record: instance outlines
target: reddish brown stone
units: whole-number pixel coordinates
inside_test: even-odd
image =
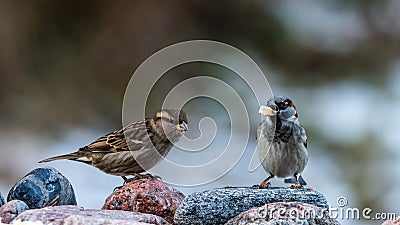
[[[112,193],[106,200],[102,208],[102,209],[131,211],[152,214],[162,217],[171,223],[173,223],[174,214],[180,204],[185,197],[183,194],[159,179],[153,178],[140,178],[138,179],[134,179]]]

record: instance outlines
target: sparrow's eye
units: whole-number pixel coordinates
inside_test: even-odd
[[[285,110],[288,106],[287,102],[280,102],[276,103],[276,104],[280,110]]]

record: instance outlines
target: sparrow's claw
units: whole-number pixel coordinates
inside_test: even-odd
[[[254,185],[253,188],[256,189],[266,189],[270,187],[271,185],[271,183],[269,182],[262,182],[262,183],[258,185]]]
[[[258,185],[254,185],[253,188],[256,189],[265,189],[270,187],[271,185],[268,181],[274,177],[275,176],[271,174],[271,175],[261,182],[262,183]]]
[[[160,176],[149,174],[151,173],[148,173],[144,174],[138,174],[134,176],[133,180],[142,179],[147,179],[151,180],[156,179],[162,180]]]
[[[151,173],[148,173],[144,174],[136,174],[131,178],[126,178],[125,176],[121,176],[124,181],[122,186],[118,186],[114,188],[113,192],[117,191],[118,190],[123,186],[126,184],[136,180],[142,179],[146,179],[150,180],[157,179],[162,180],[160,176],[149,174]]]
[[[150,180],[157,179],[161,180],[161,177],[157,176],[158,175],[153,175],[149,173],[145,173],[147,174],[136,174],[131,178],[122,177],[124,180],[124,185],[130,182],[141,179],[146,179]]]
[[[305,188],[303,186],[299,184],[298,185],[294,184],[296,185],[293,185],[289,188],[294,189],[300,189]]]
[[[123,185],[119,186],[118,186],[113,189],[113,192],[115,192],[119,190],[119,189],[123,187]]]
[[[299,175],[297,174],[295,174],[294,178],[295,176],[295,184],[290,187],[293,189],[298,189],[305,188],[300,184],[299,179]]]

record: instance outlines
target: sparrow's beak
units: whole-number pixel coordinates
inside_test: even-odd
[[[270,107],[266,106],[260,106],[259,113],[266,116],[275,116],[277,113],[277,111],[276,111]]]
[[[181,124],[177,125],[177,130],[182,131],[180,132],[187,131],[188,127],[186,122],[182,122]]]

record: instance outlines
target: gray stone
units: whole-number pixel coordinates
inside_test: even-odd
[[[29,208],[25,202],[18,200],[13,200],[9,202],[0,207],[0,217],[2,222],[7,224],[12,222],[19,214],[29,209]]]
[[[63,176],[60,172],[55,169],[51,167],[36,168],[25,176],[13,186],[9,192],[7,199],[8,201],[15,200],[20,200],[25,202],[31,209],[35,209],[42,208],[49,205],[77,205],[76,200],[73,188],[67,178]]]
[[[255,207],[259,207],[268,203],[279,202],[299,202],[308,203],[319,207],[328,209],[327,199],[321,194],[315,190],[301,189],[279,188],[258,189],[248,188],[224,188],[197,192],[186,197],[176,212],[174,218],[175,224],[224,224],[230,219],[245,211]]]
[[[307,225],[335,225],[339,224],[336,220],[329,218],[329,211],[325,208],[317,207],[317,206],[305,203],[291,202],[277,202],[275,203],[270,203],[260,207],[250,209],[250,210],[241,213],[234,218],[229,220],[225,225],[242,225],[251,224],[255,225],[259,224],[266,225],[300,225],[298,224]]]
[[[15,220],[28,221],[39,221],[44,224],[61,225],[67,224],[72,225],[84,225],[89,224],[93,225],[108,224],[112,225],[117,224],[125,225],[126,224],[146,224],[169,225],[169,223],[164,219],[154,215],[135,212],[131,212],[119,210],[87,210],[79,206],[67,205],[69,206],[60,206],[48,207],[41,209],[33,209],[25,211],[15,218]]]

